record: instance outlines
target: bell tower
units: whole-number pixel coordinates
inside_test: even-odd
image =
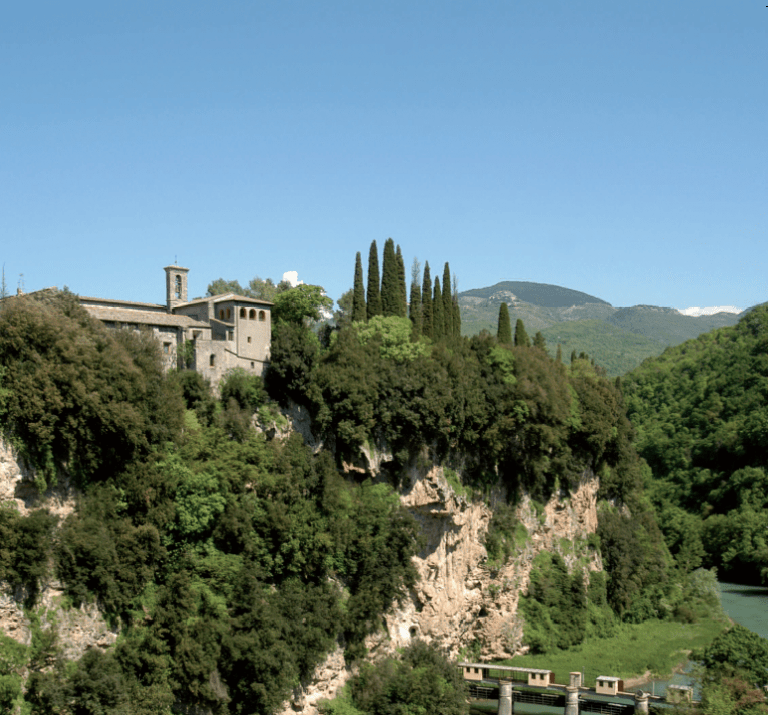
[[[189,269],[175,265],[165,266],[166,278],[166,287],[167,309],[169,313],[172,313],[175,307],[188,301],[187,282],[187,276]]]

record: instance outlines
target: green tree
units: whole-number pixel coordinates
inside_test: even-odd
[[[533,346],[546,352],[546,341],[543,334],[538,330],[534,337]]]
[[[516,322],[514,341],[515,346],[522,347],[530,347],[530,341],[524,326],[522,319],[518,318]]]
[[[230,293],[240,295],[244,295],[244,290],[237,280],[227,280],[220,278],[209,283],[206,294],[208,297],[212,296]]]
[[[277,295],[274,302],[273,317],[276,323],[280,322],[306,326],[323,318],[322,311],[331,310],[333,303],[332,299],[326,296],[325,292],[321,286],[305,284],[301,284]]]
[[[443,333],[446,338],[451,339],[454,337],[454,330],[453,319],[454,317],[453,302],[451,291],[451,277],[449,263],[445,262],[444,268],[442,285],[443,319]]]
[[[422,334],[429,338],[434,338],[433,307],[432,302],[433,288],[428,261],[425,261],[423,280],[421,293],[422,299]]]
[[[497,340],[503,344],[511,344],[512,342],[511,324],[507,304],[502,302],[499,309],[497,333]]]
[[[397,261],[393,239],[388,238],[385,243],[383,253],[381,288],[381,301],[382,315],[386,317],[399,315],[401,296],[399,282]]]
[[[432,315],[433,327],[432,331],[434,340],[439,340],[445,337],[445,329],[444,306],[439,278],[436,277],[434,283],[434,290],[432,304]]]
[[[366,310],[366,305],[365,292],[363,278],[363,272],[360,252],[357,252],[356,257],[353,290],[352,322],[363,322],[367,319]]]
[[[399,245],[397,245],[396,252],[396,257],[398,272],[398,283],[400,291],[400,303],[398,315],[402,317],[407,317],[408,313],[408,308],[406,280],[406,275],[403,256]]]
[[[422,333],[422,302],[421,289],[419,283],[421,269],[418,261],[415,257],[411,271],[411,285],[409,311],[409,317],[413,326],[413,333],[416,338],[420,337]]]
[[[273,302],[278,294],[291,286],[286,282],[275,285],[271,278],[262,279],[256,275],[249,283],[248,287],[243,294],[249,297],[262,300]]]
[[[382,304],[380,288],[380,280],[378,256],[376,241],[372,240],[369,252],[369,257],[366,306],[368,320],[373,316],[382,314]]]
[[[749,682],[760,687],[768,682],[768,641],[738,624],[734,624],[732,627],[717,637],[700,655],[701,662],[709,669],[722,672],[724,668],[743,675],[748,678]]]

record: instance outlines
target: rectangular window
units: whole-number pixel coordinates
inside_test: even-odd
[[[166,342],[166,343],[163,344],[163,351],[166,355],[171,353],[170,352],[171,344]]]
[[[247,338],[247,342],[250,343],[252,342],[252,340],[251,336],[248,336]]]

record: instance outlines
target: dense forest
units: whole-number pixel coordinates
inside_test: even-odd
[[[666,525],[662,533],[642,488],[648,471],[637,454],[621,388],[585,357],[551,358],[540,334],[530,341],[523,326],[462,338],[455,286],[448,263],[433,281],[428,264],[412,268],[409,301],[401,250],[388,240],[380,278],[376,242],[370,247],[367,288],[358,253],[352,290],[341,303],[335,327],[315,328],[327,301],[318,287],[252,282],[252,291],[268,290],[275,303],[271,365],[264,379],[233,370],[215,392],[197,373],[181,370],[163,374],[158,346],[149,334],[109,330],[89,317],[68,291],[10,299],[0,305],[0,425],[3,435],[36,470],[39,492],[64,479],[79,493],[77,510],[61,522],[42,508],[23,516],[11,508],[0,509],[0,578],[23,597],[28,610],[37,603],[42,576],[53,571],[72,606],[95,602],[121,633],[114,649],[90,649],[75,664],[63,661],[60,645],[37,622],[30,647],[0,635],[0,707],[30,713],[162,713],[189,706],[213,713],[272,713],[333,647],[341,645],[348,663],[364,663],[366,636],[378,629],[382,615],[417,578],[411,558],[420,548],[416,522],[400,504],[397,488],[408,465],[444,464],[456,470],[467,488],[481,495],[488,486],[504,486],[511,506],[499,509],[486,538],[490,561],[508,558],[516,529],[512,508],[523,492],[542,502],[576,484],[585,472],[600,475],[601,521],[592,547],[601,551],[606,572],[586,582],[581,571],[567,572],[557,554],[537,563],[525,607],[528,644],[542,652],[602,635],[616,623],[654,618],[689,620],[704,597],[696,591],[697,541],[686,561]],[[453,666],[436,649],[416,642],[399,657],[362,666],[343,697],[326,705],[328,713],[466,712],[465,692]],[[293,403],[306,407],[324,448],[315,454],[296,436],[270,440],[253,423],[284,421],[278,408]],[[386,446],[393,456],[377,479],[342,469],[368,445]],[[654,499],[684,522],[695,519],[675,493],[673,476],[653,489]],[[706,513],[718,529],[701,528],[700,544],[708,544],[731,525],[730,511]],[[738,329],[764,342],[764,313],[757,312]],[[638,420],[641,447],[654,470],[665,464],[648,451],[650,427]],[[630,409],[637,420],[642,378],[630,381]],[[741,504],[738,478],[730,490],[743,514],[756,503]],[[745,355],[760,356],[745,333]],[[570,615],[585,628],[565,628]],[[738,469],[759,469],[745,457]]]
[[[768,306],[762,304],[744,316],[736,326],[719,329],[665,351],[661,357],[648,360],[622,380],[628,412],[638,434],[637,448],[649,466],[648,492],[654,502],[667,544],[678,563],[692,569],[701,564],[716,567],[722,578],[760,583],[768,576],[768,549],[765,538],[768,521],[768,380]]]

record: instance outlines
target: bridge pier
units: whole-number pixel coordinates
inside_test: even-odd
[[[510,680],[499,679],[499,686],[498,715],[512,715],[513,685],[512,681]]]
[[[566,696],[565,715],[579,715],[579,688],[574,686],[566,686]]]
[[[635,711],[636,715],[648,715],[649,711],[649,695],[647,692],[639,691],[635,693]]]

